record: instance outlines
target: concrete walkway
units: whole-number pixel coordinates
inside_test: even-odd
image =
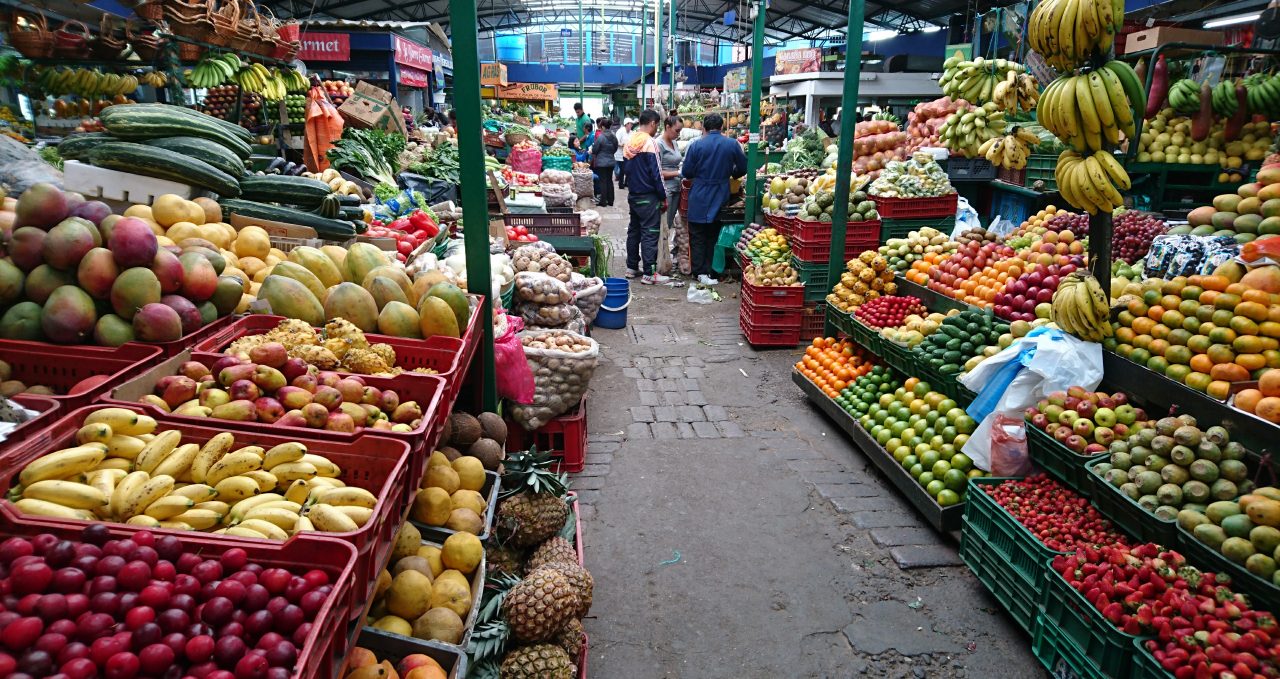
[[[706,306],[685,302],[685,290],[642,286],[635,282],[627,329],[594,331],[602,354],[589,397],[589,449],[586,469],[571,483],[581,496],[586,564],[595,579],[594,604],[586,625],[590,640],[589,676],[597,679],[905,677],[914,678],[1036,678],[1046,676],[1031,653],[1031,639],[1018,629],[958,559],[954,543],[935,534],[834,425],[808,403],[789,378],[800,349],[757,351],[746,345],[738,327],[737,285],[719,285],[724,302]],[[622,275],[627,195],[619,190],[616,207],[603,209],[605,233],[617,239],[613,275]]]

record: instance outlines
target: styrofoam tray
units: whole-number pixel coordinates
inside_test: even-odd
[[[105,199],[138,204],[152,204],[157,197],[166,194],[175,194],[188,200],[203,194],[202,190],[192,185],[98,167],[72,160],[64,162],[63,178],[65,190],[78,192],[88,197]]]

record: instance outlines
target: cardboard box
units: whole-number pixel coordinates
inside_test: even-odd
[[[232,213],[228,222],[238,231],[248,226],[258,226],[264,229],[270,237],[297,239],[318,239],[317,231],[310,227],[263,219],[248,218],[236,213]]]
[[[343,102],[338,111],[348,125],[360,129],[382,129],[388,132],[395,132],[408,136],[400,106],[391,93],[364,81],[359,81],[354,89],[354,93]]]
[[[1156,27],[1125,35],[1125,54],[1149,50],[1171,43],[1177,42],[1211,46],[1217,46],[1225,44],[1225,36],[1223,32],[1188,29],[1172,27]]]

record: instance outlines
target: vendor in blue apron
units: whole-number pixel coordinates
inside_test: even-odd
[[[692,185],[689,190],[687,219],[689,223],[692,273],[702,285],[716,285],[719,281],[712,277],[712,261],[720,230],[719,213],[729,199],[731,178],[745,176],[747,160],[742,147],[738,140],[722,135],[723,119],[719,114],[712,113],[702,119],[704,136],[694,142],[686,153],[681,171],[683,177],[690,180]]]

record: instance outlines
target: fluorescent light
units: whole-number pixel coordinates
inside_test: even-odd
[[[874,42],[895,37],[898,33],[894,30],[877,30],[869,32],[866,39],[871,42]]]
[[[930,25],[920,30],[923,33],[934,33],[943,30],[943,27],[935,25]]]
[[[1211,20],[1203,24],[1203,28],[1207,29],[1220,27],[1255,21],[1261,17],[1259,13],[1239,15]]]

